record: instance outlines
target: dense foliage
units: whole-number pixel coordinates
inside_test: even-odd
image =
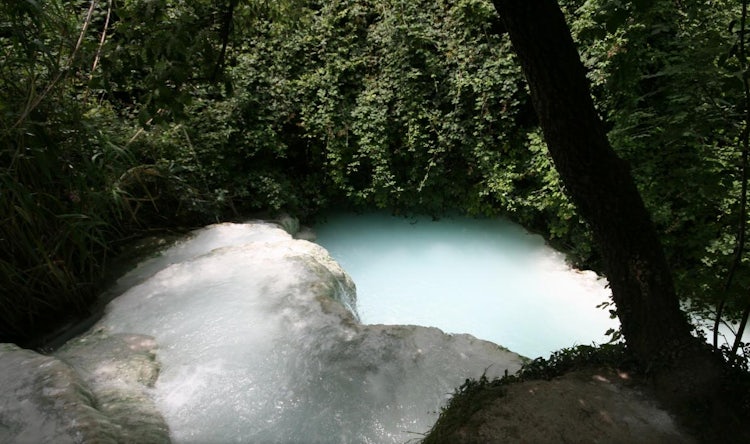
[[[5,247],[0,262],[0,338],[21,341],[52,328],[49,320],[86,312],[108,260],[121,242],[147,230],[192,225],[265,211],[285,210],[309,219],[330,205],[389,208],[395,211],[439,213],[456,210],[476,215],[506,215],[545,235],[583,265],[598,265],[588,233],[568,199],[546,152],[521,73],[491,4],[484,0],[397,1],[393,0],[186,1],[174,0],[75,1],[67,0],[3,0],[0,4],[0,132],[1,238]],[[744,61],[737,48],[739,6],[727,0],[664,1],[568,0],[562,2],[590,73],[596,101],[610,128],[610,141],[631,166],[662,237],[682,295],[691,300],[693,308],[709,312],[720,297],[728,296],[727,313],[737,317],[747,304],[750,276],[745,256],[728,291],[724,289],[735,249],[742,188],[740,139],[745,128]]]
[[[738,221],[747,219],[743,198],[743,142],[747,129],[746,52],[740,50],[740,40],[745,32],[740,27],[740,5],[730,2],[699,1],[681,2],[628,2],[610,1],[596,6],[590,2],[582,3],[572,27],[579,41],[583,58],[591,69],[590,76],[601,111],[610,126],[610,140],[620,156],[628,160],[658,230],[675,274],[678,293],[696,310],[710,316],[717,299],[726,298],[735,319],[747,304],[748,285],[747,258],[738,238],[738,230],[745,231]],[[736,252],[741,260],[733,267]]]

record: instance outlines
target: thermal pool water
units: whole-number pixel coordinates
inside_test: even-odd
[[[562,254],[545,245],[543,239],[508,221],[450,217],[434,220],[429,217],[399,217],[381,213],[355,214],[334,212],[316,227],[317,239],[352,277],[357,286],[357,308],[363,324],[412,324],[437,327],[449,333],[466,333],[494,342],[530,358],[546,357],[555,350],[576,345],[607,342],[606,331],[619,325],[617,320],[610,319],[609,312],[596,307],[612,295],[604,280],[593,272],[574,270],[567,265]]]
[[[593,274],[572,270],[538,238],[504,221],[403,219],[376,214],[364,216],[340,215],[317,227],[320,243],[329,248],[342,267],[320,245],[294,238],[274,223],[217,224],[198,230],[142,263],[119,280],[103,316],[90,331],[71,340],[50,356],[3,344],[0,349],[0,429],[0,442],[71,443],[79,442],[272,443],[402,443],[419,439],[432,425],[452,392],[468,378],[497,377],[520,368],[522,357],[544,355],[560,347],[604,341],[603,332],[616,324],[594,306],[608,299],[604,283]]]

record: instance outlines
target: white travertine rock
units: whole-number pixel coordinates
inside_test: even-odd
[[[218,224],[200,230],[137,267],[118,281],[118,296],[108,304],[104,315],[89,333],[68,342],[52,358],[6,345],[0,352],[0,404],[0,442],[205,442],[402,443],[429,429],[448,395],[468,377],[495,376],[520,368],[521,357],[494,344],[466,335],[448,335],[437,329],[413,326],[361,325],[356,314],[356,288],[347,273],[317,244],[295,239],[272,223]]]
[[[99,376],[94,384],[87,384],[89,378],[82,377],[76,364],[71,365],[62,358],[47,356],[9,344],[1,344],[0,349],[0,442],[7,443],[114,443],[130,442],[149,443],[170,442],[166,425],[147,396],[134,396],[143,386],[142,381],[134,380],[124,373],[111,372],[105,376]],[[133,353],[123,350],[118,357],[109,356],[85,355],[87,351],[110,353],[112,349],[102,344],[95,350],[75,350],[75,346],[71,347],[71,352],[83,356],[90,362],[82,367],[99,366],[130,367],[132,372],[153,376],[153,363],[143,362],[139,358],[138,352]]]

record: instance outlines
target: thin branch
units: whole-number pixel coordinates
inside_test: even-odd
[[[110,0],[108,3],[107,13],[105,22],[97,49],[94,61],[92,65],[91,71],[89,77],[89,84],[93,80],[94,74],[97,68],[100,61],[103,47],[106,40],[108,30],[111,16],[112,8],[112,0]],[[84,103],[88,95],[90,90],[88,87],[84,96]]]
[[[221,36],[222,44],[219,55],[210,78],[211,82],[215,82],[224,69],[227,49],[233,28],[233,19],[235,10],[238,4],[238,0],[230,0],[227,9],[223,15],[223,21],[221,29]]]
[[[742,203],[746,204],[747,184],[747,172],[748,152],[750,148],[750,132],[748,127],[750,124],[750,82],[748,78],[747,61],[747,55],[745,41],[745,34],[747,22],[748,10],[748,0],[743,0],[742,7],[740,45],[740,52],[739,56],[743,75],[742,76],[744,88],[745,100],[745,129],[742,134],[743,164]],[[732,357],[736,356],[750,313],[750,305],[749,303],[744,311],[741,323],[736,334],[734,343],[731,352]],[[744,222],[747,218],[744,207],[740,215],[741,218],[743,231],[738,234],[744,237]]]
[[[719,326],[721,322],[723,314],[735,274],[741,262],[745,247],[746,239],[746,221],[748,182],[748,129],[747,126],[743,132],[742,140],[741,175],[741,192],[739,212],[739,219],[737,233],[737,241],[735,247],[734,256],[724,284],[722,298],[717,306],[717,308],[713,331],[713,345],[714,349],[718,349]],[[746,94],[746,101],[750,100],[750,90]]]
[[[34,109],[41,103],[63,77],[67,77],[80,48],[88,28],[91,22],[96,5],[98,0],[91,0],[87,15],[80,32],[78,40],[74,49],[69,58],[67,65],[60,70],[52,81],[45,89],[42,93],[32,99],[31,97],[26,107],[21,115],[11,128],[14,129],[20,126]]]

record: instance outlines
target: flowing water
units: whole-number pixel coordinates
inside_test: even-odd
[[[140,393],[111,375],[119,368],[132,368],[131,375],[152,374],[154,361],[125,352],[122,365],[108,357],[123,355],[121,347],[153,348],[159,376],[145,394],[166,423],[173,443],[221,442],[306,443],[401,443],[418,438],[430,428],[450,393],[468,378],[493,377],[515,372],[523,362],[515,352],[534,358],[561,347],[605,341],[602,332],[616,324],[594,306],[608,299],[604,282],[591,273],[581,273],[566,266],[562,256],[546,247],[541,239],[508,222],[447,218],[435,223],[426,218],[403,219],[380,214],[358,215],[336,215],[317,228],[320,244],[327,247],[343,268],[319,245],[295,239],[276,225],[265,223],[221,224],[203,228],[142,263],[119,280],[104,314],[90,332],[65,346],[60,358],[72,364],[107,402],[125,405],[130,393]],[[114,408],[113,419],[128,425],[128,410]]]
[[[94,329],[109,334],[145,335],[154,338],[161,370],[151,395],[169,427],[172,441],[177,443],[232,442],[287,443],[402,443],[421,436],[433,424],[448,395],[467,378],[494,377],[519,369],[522,360],[514,353],[468,335],[447,335],[437,329],[412,326],[364,326],[349,308],[356,305],[352,281],[319,245],[293,239],[278,227],[262,224],[221,224],[202,229],[122,277],[118,287],[125,292],[112,301]],[[97,370],[112,367],[108,362],[88,366]]]
[[[608,340],[604,333],[619,324],[607,312],[595,306],[610,299],[606,281],[589,271],[572,270],[566,263],[563,255],[548,247],[540,236],[530,234],[521,227],[505,220],[483,220],[460,217],[447,217],[435,221],[428,217],[397,217],[382,213],[356,214],[335,212],[316,228],[317,242],[324,246],[352,277],[357,286],[358,309],[362,322],[370,324],[412,324],[437,327],[449,333],[467,333],[499,344],[527,357],[547,356],[557,349],[582,344],[603,343]]]
[[[568,268],[562,255],[547,247],[542,239],[504,220],[401,218],[373,212],[365,215],[333,214],[317,228],[318,242],[328,249],[341,266],[319,245],[294,239],[277,225],[266,223],[220,224],[200,229],[125,274],[111,292],[116,295],[92,330],[61,348],[59,366],[72,365],[97,395],[104,398],[114,424],[130,424],[135,416],[127,409],[133,393],[145,395],[147,419],[152,405],[168,425],[171,442],[356,443],[403,443],[420,438],[432,425],[451,392],[468,378],[493,377],[518,370],[522,361],[516,352],[529,357],[545,356],[559,348],[607,341],[604,332],[618,324],[595,305],[610,300],[606,282],[592,273]],[[43,378],[11,376],[11,380],[39,388],[45,396],[55,396]],[[50,408],[65,402],[42,403],[40,422],[46,424]],[[17,424],[29,420],[25,411],[17,409]],[[144,385],[155,369],[160,369],[153,385]],[[49,428],[34,426],[29,433],[39,435]],[[133,435],[148,428],[132,426]],[[89,392],[81,388],[82,396],[91,401]],[[74,387],[83,384],[76,375]]]

